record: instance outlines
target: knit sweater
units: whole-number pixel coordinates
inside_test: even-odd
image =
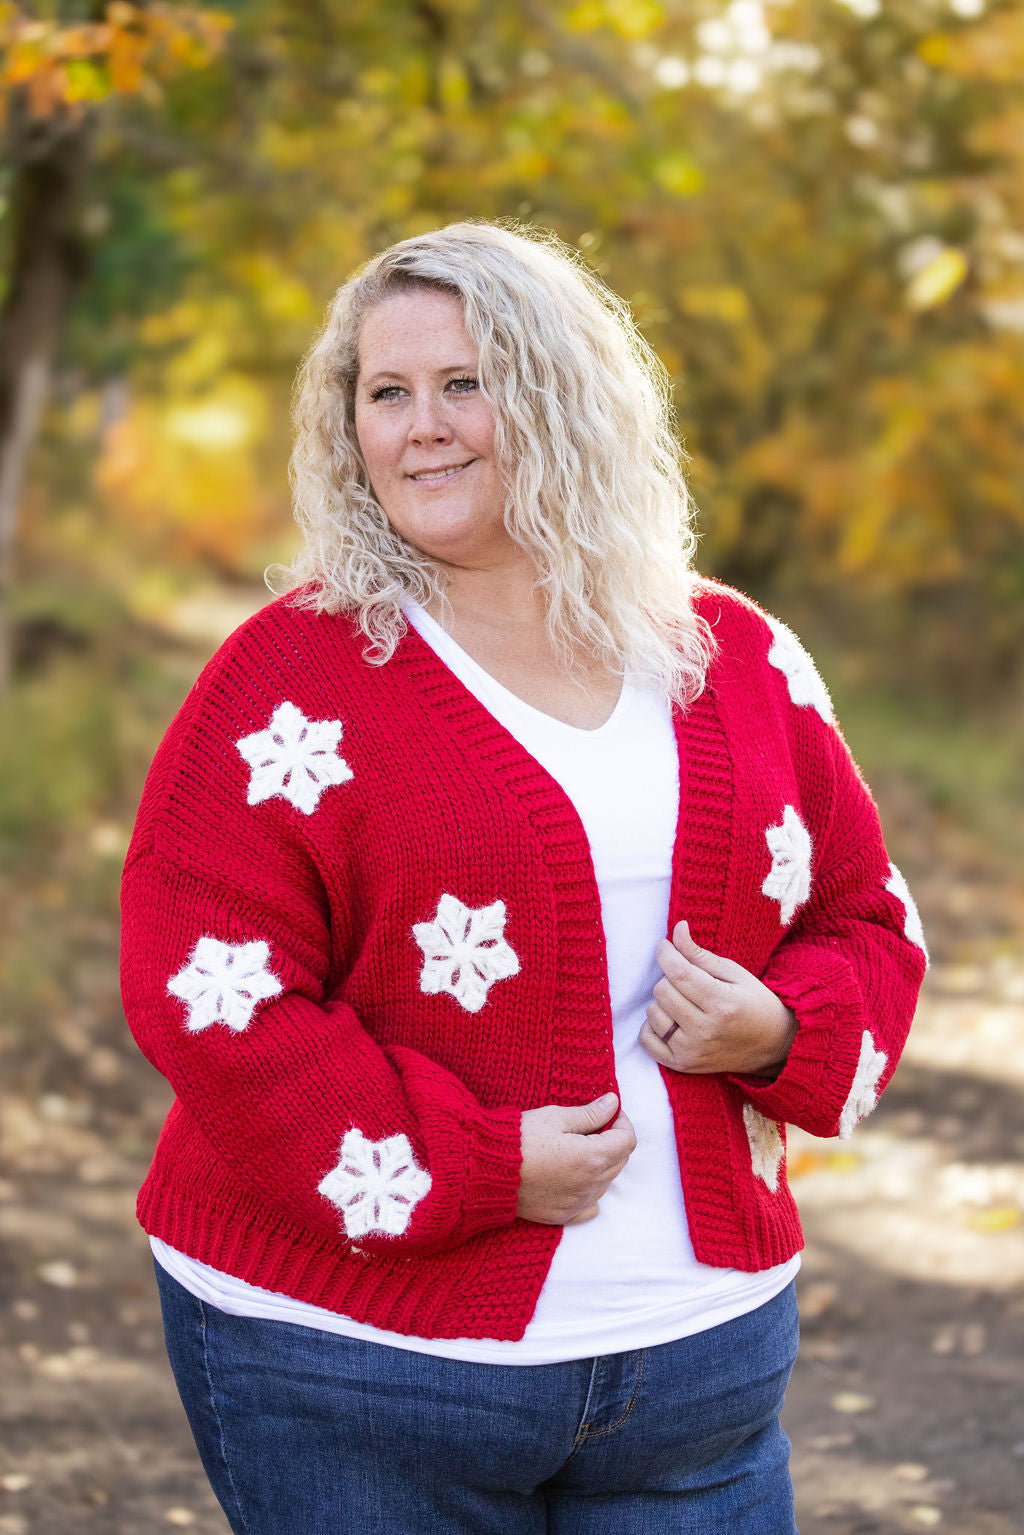
[[[521,1111],[550,1103],[581,1104],[616,1086],[601,914],[589,848],[576,811],[559,787],[411,629],[383,668],[368,664],[350,618],[295,609],[284,597],[241,626],[204,670],[161,744],[147,782],[124,873],[122,994],[134,1037],[177,1094],[137,1204],[145,1230],[217,1269],[381,1327],[424,1337],[522,1337],[562,1232],[517,1218]],[[849,1133],[888,1082],[907,1034],[927,955],[908,887],[886,855],[874,804],[834,722],[827,691],[792,633],[728,587],[698,582],[694,604],[714,626],[719,648],[700,699],[674,714],[681,784],[668,926],[686,917],[695,941],[755,972],[795,1013],[799,1029],[778,1078],[664,1072],[694,1253],[705,1264],[755,1270],[785,1261],[802,1245],[798,1215],[785,1179],[785,1122],[824,1136]]]

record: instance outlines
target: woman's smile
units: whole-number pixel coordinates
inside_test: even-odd
[[[469,460],[461,464],[456,464],[436,469],[416,471],[409,474],[409,478],[429,489],[441,488],[450,483],[462,474],[464,470],[470,467],[475,460]]]

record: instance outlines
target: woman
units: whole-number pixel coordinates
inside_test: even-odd
[[[293,483],[306,544],[293,591],[246,622],[209,663],[166,736],[147,784],[125,873],[124,997],[136,1039],[177,1093],[138,1204],[155,1253],[170,1359],[205,1467],[234,1531],[257,1535],[326,1531],[791,1532],[795,1527],[780,1406],[795,1354],[799,1221],[785,1181],[784,1122],[824,1135],[849,1134],[892,1075],[927,960],[910,892],[886,856],[873,803],[836,729],[825,688],[794,635],[735,592],[690,574],[691,533],[662,371],[621,305],[556,241],[466,222],[392,246],[340,289],[299,377]]]

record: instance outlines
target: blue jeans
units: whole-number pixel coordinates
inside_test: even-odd
[[[447,1360],[284,1322],[235,1317],[197,1299],[157,1264],[167,1346],[175,1378],[206,1473],[236,1535],[518,1535],[795,1535],[788,1440],[777,1418],[797,1351],[798,1323],[794,1284],[748,1315],[667,1345],[552,1365],[500,1366]]]

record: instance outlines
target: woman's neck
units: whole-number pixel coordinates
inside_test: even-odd
[[[429,601],[425,608],[435,620],[442,623],[453,614],[457,622],[492,632],[505,631],[515,633],[542,628],[546,618],[546,606],[543,594],[537,589],[537,576],[532,564],[522,563],[510,568],[483,570],[452,568],[443,597]]]

